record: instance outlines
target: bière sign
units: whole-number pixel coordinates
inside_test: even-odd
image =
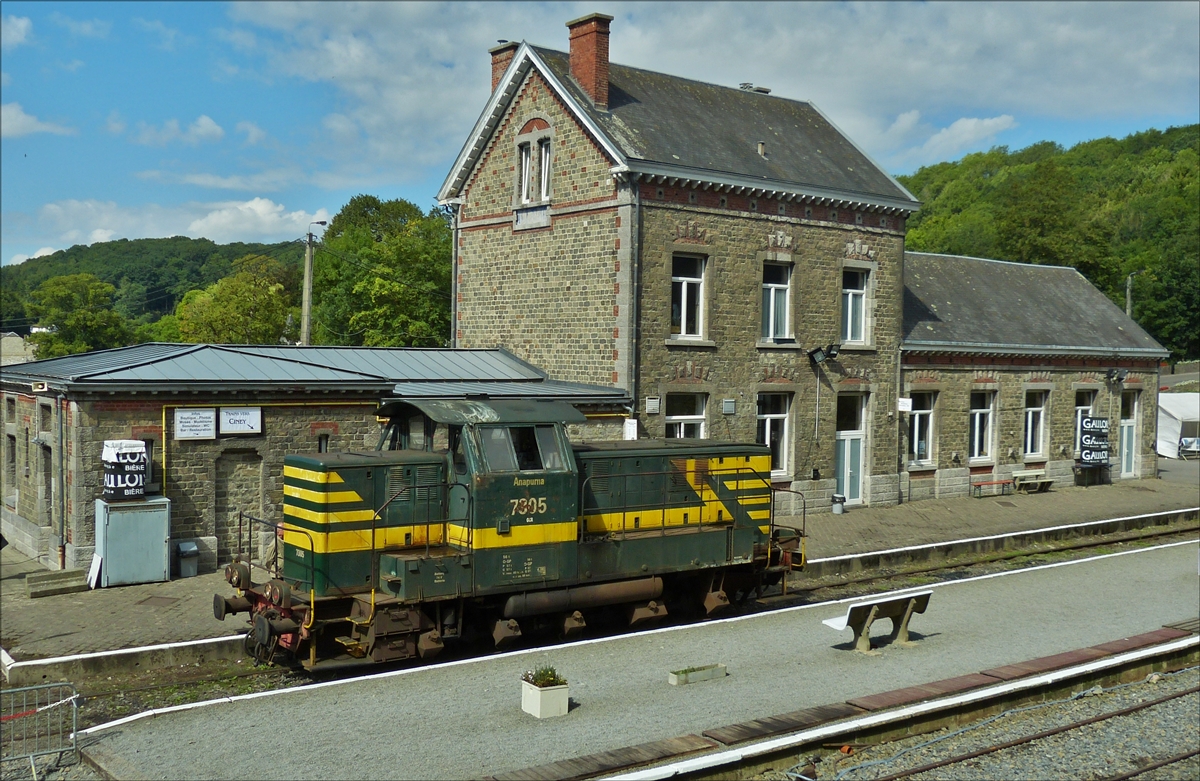
[[[1108,418],[1082,417],[1081,422],[1080,451],[1080,461],[1084,464],[1107,464],[1109,460],[1109,443],[1108,439],[1109,423]]]

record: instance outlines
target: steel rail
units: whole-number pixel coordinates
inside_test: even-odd
[[[1162,767],[1179,762],[1200,754],[1200,749],[1194,749],[1187,752],[1175,755],[1123,774],[1107,777],[1101,781],[1123,781]]]
[[[893,781],[973,759],[978,757],[1024,744],[1120,716],[1126,715],[1192,694],[1200,692],[1200,685],[1189,689],[1125,708],[1061,726],[964,754],[959,755],[878,778],[873,781]],[[847,768],[845,772],[852,772],[855,768]],[[1145,768],[1137,772],[1145,772]]]

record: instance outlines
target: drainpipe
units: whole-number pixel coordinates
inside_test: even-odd
[[[64,445],[65,437],[63,415],[63,405],[66,399],[60,391],[56,397],[57,416],[57,429],[58,439],[57,448],[59,498],[58,550],[59,570],[65,569],[65,528],[67,520],[66,515],[66,493],[67,485],[65,477],[65,460]]]
[[[451,209],[452,231],[451,281],[450,344],[451,348],[457,348],[457,324],[458,310],[457,301],[458,289],[460,228],[459,217],[463,201],[461,197],[457,197],[444,200],[439,203],[443,206],[447,206]]]

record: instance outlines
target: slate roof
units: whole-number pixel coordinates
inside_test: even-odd
[[[905,252],[902,349],[912,351],[1086,355],[1112,357],[1166,358],[1168,352],[1074,268],[1035,265],[960,256]]]
[[[186,391],[329,392],[435,398],[460,397],[469,394],[490,394],[514,397],[570,398],[575,400],[624,401],[626,395],[621,389],[549,380],[544,372],[501,349],[429,349],[274,346],[149,343],[10,366],[0,368],[0,380],[5,384],[29,385],[45,382],[49,389],[69,391],[137,392],[142,391]]]
[[[568,106],[615,160],[617,168],[641,174],[734,185],[911,211],[921,204],[810,103],[609,63],[609,110],[598,110],[570,73],[568,53],[522,43],[439,193],[441,200],[456,195],[529,70],[536,67]],[[757,143],[766,143],[766,157],[759,156]]]

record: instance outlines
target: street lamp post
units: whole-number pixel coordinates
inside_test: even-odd
[[[1125,301],[1125,312],[1128,317],[1132,318],[1132,285],[1134,276],[1143,273],[1147,270],[1145,269],[1129,273],[1126,280]]]
[[[314,236],[311,230],[311,225],[327,225],[325,220],[309,222],[309,230],[306,235],[305,259],[302,298],[301,329],[300,344],[305,346],[310,345],[311,329],[312,288]]]

